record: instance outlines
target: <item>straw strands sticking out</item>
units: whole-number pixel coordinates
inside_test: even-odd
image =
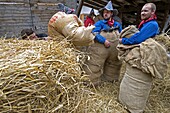
[[[122,105],[118,103],[119,82],[117,83],[104,83],[96,90],[83,85],[84,81],[88,80],[84,74],[81,68],[81,63],[83,63],[83,58],[85,57],[83,53],[73,48],[71,44],[64,40],[60,42],[38,40],[36,41],[21,40],[11,39],[5,40],[1,39],[0,42],[0,112],[3,113],[11,112],[16,113],[55,113],[121,113],[127,113],[127,112]],[[162,80],[154,80],[153,86],[145,111],[147,113],[168,113],[170,110],[170,67],[169,65],[167,76]]]
[[[153,87],[151,91],[150,96],[148,101],[147,106],[145,111],[148,113],[169,113],[170,111],[170,64],[169,62],[168,71],[164,79],[160,80],[161,79],[154,79]],[[163,34],[157,35],[155,38],[155,40],[159,42],[160,44],[166,48],[167,52],[170,52],[170,40],[169,36],[165,33]]]
[[[83,113],[106,112],[120,111],[122,113],[126,113],[123,107],[117,102],[116,97],[118,90],[112,90],[114,89],[104,85],[103,89],[106,94],[102,94],[93,88],[88,87],[83,85],[84,80],[88,80],[81,70],[81,64],[78,62],[83,61],[84,56],[82,52],[80,52],[72,47],[72,45],[65,40],[61,41],[60,43],[52,41],[47,41],[39,40],[35,41],[23,40],[10,39],[6,40],[1,39],[0,42],[0,112],[5,113],[9,112],[18,113],[30,113],[34,112],[49,113],[65,113],[72,112]],[[109,93],[111,89],[113,93]],[[110,96],[106,95],[110,94]]]
[[[156,42],[157,41],[164,46],[167,50],[168,51],[170,51],[170,39],[169,34],[168,36],[165,32],[164,34],[157,35],[155,38]]]
[[[151,91],[150,95],[147,105],[145,112],[146,110],[146,113],[169,113],[170,111],[170,63],[168,67],[168,72],[167,74],[163,80],[157,79],[154,80],[153,87]]]
[[[8,40],[0,40],[0,100],[0,112],[26,112],[30,111],[41,112],[51,112],[56,111],[59,109],[64,108],[67,110],[72,108],[67,108],[68,105],[71,104],[71,100],[77,98],[73,96],[76,94],[81,83],[81,71],[76,55],[74,51],[66,41],[60,43],[41,41],[36,41],[16,40],[10,39]]]

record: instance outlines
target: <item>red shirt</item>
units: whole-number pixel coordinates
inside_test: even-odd
[[[94,21],[92,18],[87,16],[85,22],[84,20],[84,25],[85,27],[89,26],[94,25],[95,22]]]

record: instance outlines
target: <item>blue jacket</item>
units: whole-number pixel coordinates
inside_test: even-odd
[[[142,42],[151,37],[153,37],[158,34],[159,34],[159,27],[157,22],[155,21],[157,20],[152,20],[150,21],[149,21],[143,24],[144,25],[140,28],[138,33],[136,33],[129,38],[122,38],[122,44],[129,45],[138,44]]]
[[[106,38],[100,35],[100,32],[103,30],[107,31],[112,27],[108,26],[107,21],[108,20],[101,20],[97,22],[94,24],[95,27],[92,32],[93,33],[97,36],[95,36],[95,40],[96,40],[100,43],[104,44],[104,43],[106,39]],[[120,33],[122,29],[122,28],[121,24],[119,22],[115,21],[114,22],[113,27],[118,27],[116,26],[120,27],[118,29]]]

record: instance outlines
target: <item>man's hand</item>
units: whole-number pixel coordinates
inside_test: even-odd
[[[110,42],[107,40],[106,39],[104,45],[106,48],[110,47]]]

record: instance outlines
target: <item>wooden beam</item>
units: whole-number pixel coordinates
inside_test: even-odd
[[[87,3],[83,3],[83,5],[94,9],[98,10],[102,7],[95,6],[92,4]]]
[[[91,4],[93,6],[91,8],[95,7],[99,7],[99,9],[105,6],[106,5],[102,3],[94,0],[87,0],[83,2],[85,3],[83,4],[87,3],[85,4]]]

